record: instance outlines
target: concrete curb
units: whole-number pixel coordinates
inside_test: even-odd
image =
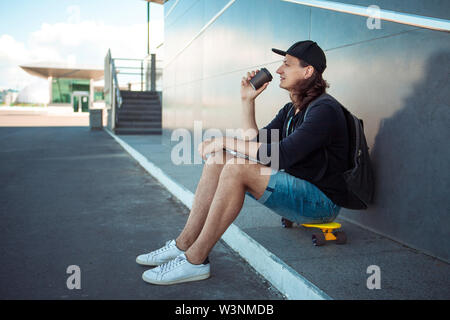
[[[265,248],[234,224],[231,225],[221,238],[234,250],[288,299],[293,300],[330,300],[331,298],[325,293],[308,280],[302,276],[276,256]],[[194,198],[194,194],[172,179],[162,170],[108,129],[103,129],[120,145],[151,175],[156,179],[187,207],[191,210]]]

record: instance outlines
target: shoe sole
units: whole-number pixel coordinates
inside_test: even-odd
[[[147,266],[156,266],[154,267],[161,265],[159,264],[153,264],[155,263],[149,264],[150,263],[141,262],[136,259],[136,263],[140,265]],[[160,263],[162,264],[165,262]]]
[[[150,279],[146,279],[143,274],[142,278],[145,282],[158,285],[171,285],[181,283],[196,281],[204,280],[209,278],[210,277],[210,273],[202,275],[201,275],[185,279],[181,279],[168,282],[160,282],[156,280]]]
[[[137,259],[136,258],[136,263],[140,265],[147,266],[151,266],[155,267],[160,266],[160,265],[165,263],[169,261],[171,260],[168,260],[163,262],[157,263],[159,264],[153,263],[149,263],[141,262]]]

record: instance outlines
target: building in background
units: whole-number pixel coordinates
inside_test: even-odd
[[[103,91],[103,78],[104,70],[100,69],[81,66],[76,66],[72,65],[68,66],[51,63],[34,63],[36,64],[22,65],[20,66],[23,70],[32,75],[42,78],[47,79],[48,83],[47,90],[47,100],[43,103],[62,106],[70,106],[74,108],[74,111],[87,112],[90,107],[94,107],[96,103],[100,103],[104,100]],[[26,88],[18,95],[23,97],[21,102],[34,102],[34,92],[37,91],[30,88]]]
[[[17,99],[18,95],[18,91],[13,89],[3,89],[5,90],[0,90],[0,105],[2,104],[7,105],[14,104]]]
[[[448,144],[450,115],[448,78],[450,65],[449,1],[393,0],[286,1],[279,0],[170,0],[164,3],[165,21],[163,99],[163,129],[170,130],[181,128],[192,129],[195,120],[202,121],[203,128],[239,128],[241,124],[240,83],[242,77],[249,71],[265,67],[274,75],[273,82],[256,100],[256,118],[259,129],[265,126],[289,100],[287,92],[279,88],[279,78],[275,72],[283,59],[270,48],[286,49],[296,41],[310,39],[315,41],[325,50],[328,66],[323,76],[331,85],[328,91],[353,113],[364,120],[365,131],[376,171],[377,186],[375,204],[367,211],[342,210],[340,216],[379,233],[448,261],[450,257],[448,234],[450,203],[448,199],[450,150],[441,147]]]

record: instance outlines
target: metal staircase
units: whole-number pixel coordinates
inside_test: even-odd
[[[162,107],[161,96],[162,92],[156,90],[156,58],[155,54],[151,54],[143,59],[117,58],[112,58],[111,50],[108,50],[105,60],[105,84],[104,88],[105,96],[105,102],[108,112],[108,128],[118,135],[147,135],[149,134],[162,135]],[[117,66],[116,61],[120,61],[123,65]],[[137,75],[140,79],[140,82],[135,82]],[[118,76],[122,77],[119,85]],[[124,84],[128,77],[127,85]],[[128,86],[128,90],[124,89]],[[162,71],[159,71],[160,76]]]
[[[162,134],[162,109],[159,94],[155,91],[127,91],[121,90],[120,93],[122,100],[122,104],[120,108],[118,108],[117,121],[114,132],[119,135],[132,134],[136,135],[141,134]]]

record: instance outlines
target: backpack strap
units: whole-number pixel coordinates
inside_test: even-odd
[[[286,133],[285,138],[288,137],[289,133],[289,128],[291,121],[293,117],[294,116],[290,116],[291,113],[294,108],[294,107],[293,103],[289,111],[288,112],[286,119],[289,119],[286,126]]]

